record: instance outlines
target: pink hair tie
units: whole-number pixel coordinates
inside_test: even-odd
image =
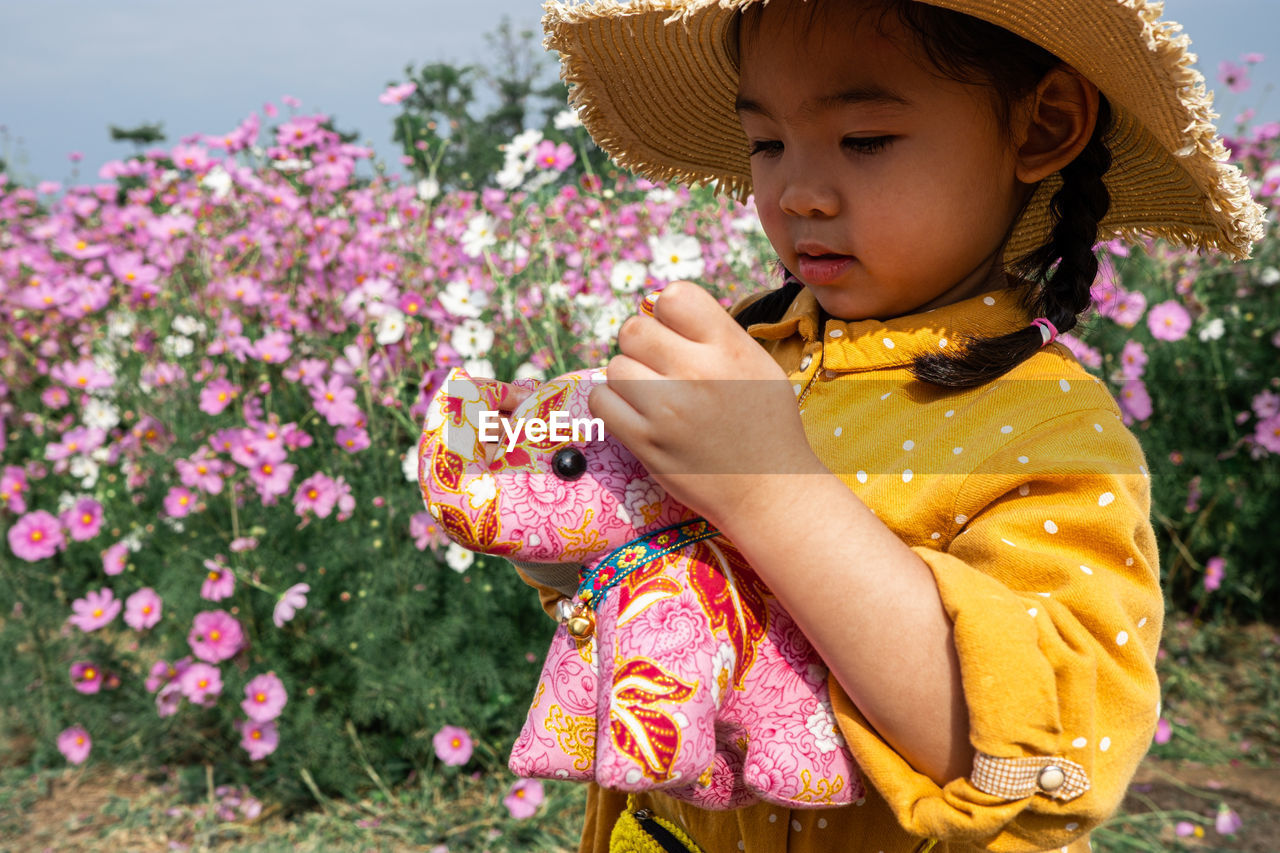
[[[1033,320],[1030,324],[1040,328],[1043,341],[1041,346],[1049,345],[1058,335],[1058,331],[1052,322],[1045,318],[1041,317]]]

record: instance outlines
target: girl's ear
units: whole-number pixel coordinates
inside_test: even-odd
[[[1099,95],[1097,87],[1072,67],[1063,63],[1046,73],[1019,113],[1018,124],[1014,129],[1019,145],[1016,152],[1016,177],[1025,184],[1033,184],[1058,171],[1073,160],[1085,147],[1092,136],[1098,115]]]

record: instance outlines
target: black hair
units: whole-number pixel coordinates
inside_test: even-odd
[[[1052,229],[1045,244],[1006,265],[1012,273],[1028,282],[1022,301],[1033,316],[1047,318],[1061,334],[1074,328],[1091,301],[1090,291],[1100,265],[1094,251],[1099,224],[1110,207],[1110,195],[1102,179],[1112,162],[1105,138],[1111,127],[1111,108],[1106,98],[1100,94],[1097,120],[1091,138],[1078,156],[1060,171],[1062,185],[1048,202]],[[993,105],[1001,127],[1008,128],[1013,103],[1031,93],[1049,71],[1063,64],[1057,56],[1001,27],[974,17],[912,0],[878,0],[883,14],[895,13],[939,72],[961,82],[985,81],[992,89]],[[1039,327],[1031,325],[1007,334],[988,338],[968,337],[958,341],[955,353],[931,353],[915,358],[911,371],[917,379],[941,386],[959,388],[978,386],[1002,375],[1035,353],[1044,341]],[[750,304],[736,316],[742,326],[779,319],[801,287],[789,274],[783,287]]]

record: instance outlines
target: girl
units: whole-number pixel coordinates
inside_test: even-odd
[[[868,784],[866,799],[846,808],[790,811],[766,804],[729,812],[703,812],[658,793],[636,797],[592,788],[581,850],[605,851],[624,811],[642,806],[705,851],[1085,850],[1087,833],[1116,809],[1160,716],[1154,661],[1163,615],[1144,458],[1108,393],[1055,341],[1089,305],[1098,240],[1146,233],[1244,258],[1262,230],[1262,212],[1224,153],[1187,46],[1144,0],[635,0],[549,6],[544,23],[584,125],[619,164],[652,179],[706,183],[743,198],[750,193],[787,279],[784,288],[734,307],[740,324],[696,284],[673,282],[649,311],[628,319],[591,408],[664,485],[737,544],[830,666],[836,721]]]

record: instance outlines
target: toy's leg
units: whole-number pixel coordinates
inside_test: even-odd
[[[511,752],[509,767],[517,775],[529,778],[555,778],[585,781],[592,779],[594,774],[596,728],[599,689],[598,662],[595,643],[590,641],[580,646],[561,626],[556,632],[546,659],[536,694],[522,730]]]
[[[602,683],[602,710],[598,732],[596,780],[605,787],[636,791],[686,785],[702,776],[712,764],[715,751],[714,721],[716,710],[710,691],[711,653],[702,647],[710,642],[709,632],[692,645],[650,657],[645,651],[655,648],[651,638],[632,635],[633,623],[615,627],[609,622],[616,617],[610,613],[597,618],[600,646],[614,653],[608,685]]]

